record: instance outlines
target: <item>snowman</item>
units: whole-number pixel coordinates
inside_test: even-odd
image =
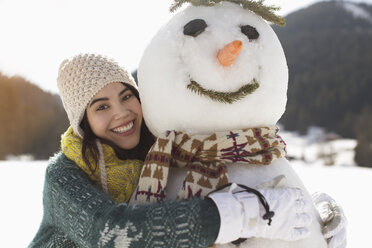
[[[285,157],[285,144],[281,139],[275,126],[285,110],[288,79],[288,70],[285,55],[276,34],[265,20],[283,25],[283,20],[273,14],[273,7],[264,6],[261,1],[212,1],[190,1],[193,5],[189,6],[174,16],[154,37],[145,51],[138,70],[139,88],[145,121],[151,132],[158,137],[164,137],[172,130],[182,133],[179,143],[188,144],[186,157],[199,152],[201,148],[206,152],[195,159],[194,169],[190,171],[190,165],[179,168],[169,168],[166,186],[160,184],[154,192],[168,200],[179,198],[202,197],[227,182],[233,182],[253,187],[297,187],[302,189],[310,202],[311,197]],[[325,248],[327,245],[322,234],[319,216],[314,206],[312,211],[313,221],[308,238],[292,242],[252,238],[245,241],[240,247],[261,248]],[[202,173],[196,171],[206,154],[212,153],[225,161],[220,163],[206,159],[205,171],[216,165],[219,170],[227,169],[226,173],[222,173],[213,178],[209,178]],[[211,149],[216,147],[216,143],[225,145],[217,151]],[[172,8],[177,9],[184,1],[178,1]],[[217,247],[236,247],[230,244]],[[181,159],[186,165],[189,161],[183,160],[185,156]]]

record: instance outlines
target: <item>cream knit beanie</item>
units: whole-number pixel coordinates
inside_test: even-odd
[[[60,66],[57,81],[57,83],[62,101],[70,123],[75,133],[82,138],[84,134],[80,126],[82,120],[87,106],[90,101],[102,88],[111,83],[118,82],[128,83],[136,89],[138,89],[133,79],[129,73],[118,65],[116,62],[101,55],[91,54],[80,54],[63,61]]]

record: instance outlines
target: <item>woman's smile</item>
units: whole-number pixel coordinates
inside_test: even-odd
[[[112,129],[110,130],[114,133],[118,135],[127,136],[133,134],[136,128],[135,124],[135,120],[133,120],[127,123]]]

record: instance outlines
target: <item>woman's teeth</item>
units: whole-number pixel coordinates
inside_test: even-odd
[[[133,121],[128,124],[124,126],[113,129],[113,132],[118,133],[123,133],[128,131],[132,128],[134,124]]]

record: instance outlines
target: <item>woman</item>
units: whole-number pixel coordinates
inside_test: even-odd
[[[143,121],[141,107],[136,86],[129,74],[114,62],[100,55],[88,54],[80,54],[61,64],[57,81],[64,107],[68,116],[71,126],[62,138],[62,151],[50,160],[47,170],[43,195],[44,215],[38,232],[29,247],[207,247],[215,243],[227,243],[242,238],[256,237],[277,238],[288,240],[295,240],[305,237],[310,220],[307,214],[308,209],[300,191],[296,189],[264,190],[256,193],[242,192],[233,192],[234,186],[227,192],[215,192],[205,199],[193,199],[186,201],[131,206],[127,204],[138,182],[142,164],[147,152],[154,140]],[[267,223],[271,216],[270,210],[275,212],[273,223],[270,227]],[[269,210],[267,205],[275,207]]]

